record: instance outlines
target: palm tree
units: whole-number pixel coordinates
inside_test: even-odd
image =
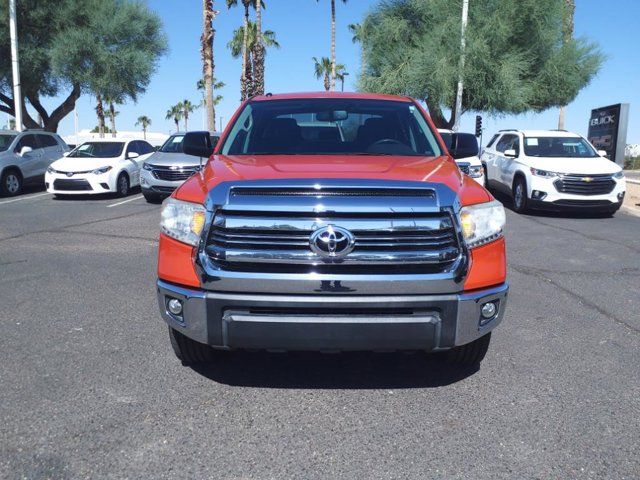
[[[315,74],[316,78],[321,79],[319,78],[324,78],[324,87],[326,91],[329,91],[331,87],[330,77],[332,70],[333,65],[330,59],[326,57],[319,58],[313,57],[314,62]],[[339,78],[343,79],[345,74],[346,66],[340,64],[335,65],[335,69]]]
[[[104,98],[109,107],[108,114],[110,120],[112,137],[116,137],[116,133],[115,118],[119,113],[119,112],[115,110],[115,105],[113,104],[119,103],[117,100],[110,97],[105,96]]]
[[[212,25],[218,13],[213,7],[213,0],[203,0],[203,32],[201,38],[201,55],[203,63],[203,77],[205,85],[205,101],[207,113],[207,124],[210,131],[215,130],[215,113],[213,99],[213,86],[212,86],[214,75],[214,52],[213,47],[215,35],[215,30]]]
[[[361,72],[361,76],[364,76],[366,63],[365,54],[362,44],[364,29],[363,25],[358,23],[353,24],[349,24],[348,27],[349,30],[352,34],[352,43],[361,43],[361,57],[360,62]]]
[[[330,0],[331,4],[331,77],[330,88],[332,91],[335,90],[336,71],[336,58],[335,35],[335,0]],[[346,4],[348,0],[342,0],[343,3]],[[321,0],[315,0],[319,2]]]
[[[251,92],[256,93],[252,79],[253,75],[253,69],[257,67],[257,63],[255,57],[256,50],[255,49],[258,39],[258,33],[257,24],[249,20],[246,31],[248,56],[247,61],[247,70],[246,74],[247,82],[247,93]],[[232,54],[233,58],[238,58],[244,53],[243,46],[244,45],[245,29],[243,25],[234,31],[232,38],[227,45]],[[281,48],[273,31],[267,30],[262,33],[262,55],[264,60],[265,51],[264,50],[265,47],[270,47]]]
[[[207,104],[205,93],[205,83],[204,79],[199,79],[196,85],[197,90],[202,92],[203,97],[200,106],[207,107]],[[225,82],[219,81],[214,77],[212,80],[212,90],[214,91],[225,87]],[[212,109],[214,113],[212,118],[215,118],[215,106],[217,106],[224,97],[221,95],[217,95],[213,97],[212,104],[214,108]],[[203,119],[203,128],[206,128],[204,117]],[[209,108],[205,108],[204,112],[206,117],[206,112],[208,109]]]
[[[137,122],[134,124],[137,126],[141,126],[143,131],[143,137],[146,141],[146,135],[148,126],[152,123],[150,118],[144,115],[139,117],[138,116]]]
[[[176,126],[176,132],[179,131],[179,122],[182,118],[182,106],[179,102],[178,104],[172,106],[167,110],[165,119],[169,120],[173,120]]]
[[[99,137],[102,138],[104,137],[105,127],[105,117],[103,105],[102,95],[98,92],[96,95],[96,106],[95,108],[98,120],[98,129]]]
[[[193,104],[193,103],[186,99],[178,104],[181,106],[183,118],[185,123],[185,131],[188,131],[188,121],[190,113],[192,113],[197,107],[197,105]]]
[[[249,18],[249,8],[252,7],[256,10],[257,0],[226,0],[227,8],[231,8],[240,4],[241,2],[244,8],[244,12],[242,46],[241,50],[242,52],[241,91],[241,100],[245,100],[249,96],[248,93],[251,89],[252,78],[249,63],[249,52],[248,25],[250,21]],[[265,8],[264,1],[260,0],[260,8]]]
[[[254,81],[252,91],[252,95],[264,95],[264,73],[265,51],[262,35],[262,15],[261,2],[256,2],[256,26],[257,36],[255,44],[253,48]]]
[[[346,71],[346,69],[345,65],[340,64],[336,65],[336,79],[342,82],[342,92],[344,88],[344,83],[345,77],[350,74]]]

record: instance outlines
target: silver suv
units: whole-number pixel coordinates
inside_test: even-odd
[[[14,196],[19,194],[25,184],[34,183],[44,183],[44,174],[51,163],[64,155],[69,149],[65,142],[56,134],[39,130],[29,130],[22,132],[7,130],[0,130],[0,194],[7,196]]]
[[[183,141],[185,133],[176,133],[169,137],[159,150],[146,160],[141,171],[141,184],[142,192],[146,200],[151,203],[159,203],[168,196],[187,179],[196,172],[200,170],[200,164],[195,162],[194,157],[183,153]],[[189,133],[199,136],[203,145],[212,148],[217,142],[220,135],[215,132],[202,131]],[[206,163],[207,159],[203,158],[202,164]]]

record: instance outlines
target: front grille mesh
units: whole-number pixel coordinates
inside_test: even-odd
[[[615,187],[616,183],[611,176],[606,174],[602,175],[574,175],[564,175],[553,183],[558,192],[577,195],[598,195],[609,194]]]
[[[54,190],[65,191],[89,191],[93,190],[90,184],[87,180],[81,179],[55,179],[53,185]]]

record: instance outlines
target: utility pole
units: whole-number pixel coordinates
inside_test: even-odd
[[[461,50],[459,70],[459,79],[457,89],[455,108],[455,114],[453,130],[457,132],[459,129],[460,119],[462,106],[463,84],[463,74],[465,62],[465,49],[466,45],[465,38],[468,16],[469,0],[463,0],[461,31]]]
[[[17,26],[16,15],[16,0],[9,0],[10,26],[10,38],[12,62],[13,92],[16,124],[16,128],[18,131],[22,131],[22,103],[20,79],[18,51]]]

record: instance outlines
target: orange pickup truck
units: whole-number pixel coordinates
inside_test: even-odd
[[[416,101],[405,97],[352,93],[305,93],[257,96],[242,104],[214,149],[203,132],[187,133],[182,150],[207,162],[163,203],[159,249],[157,293],[162,317],[168,325],[173,350],[184,363],[213,361],[221,351],[241,349],[340,351],[359,350],[382,351],[445,351],[452,363],[478,364],[486,355],[492,331],[503,319],[507,297],[504,208],[478,183],[461,173],[426,112]]]

